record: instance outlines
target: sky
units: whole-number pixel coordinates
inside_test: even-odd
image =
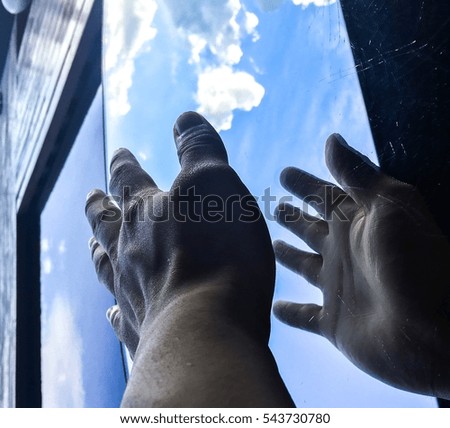
[[[195,110],[203,114],[220,132],[228,151],[230,163],[255,196],[262,196],[266,189],[279,198],[288,194],[279,185],[279,174],[285,166],[297,166],[325,179],[333,181],[324,163],[324,143],[330,133],[339,132],[354,147],[377,163],[376,156],[342,14],[338,2],[323,0],[192,0],[188,2],[176,0],[106,0],[106,22],[104,68],[108,156],[118,147],[129,147],[162,189],[168,189],[180,169],[172,136],[172,126],[178,115],[187,110]],[[358,370],[323,338],[284,325],[273,318],[270,345],[284,380],[297,405],[301,407],[436,407],[434,399],[400,391],[385,385]],[[277,266],[275,299],[321,303],[320,293],[302,279],[281,266]],[[276,203],[268,207],[262,206],[273,239],[282,239],[305,250],[307,246],[270,219]]]
[[[107,309],[114,304],[113,296],[98,281],[87,244],[92,232],[84,213],[86,195],[92,188],[105,188],[102,116],[102,92],[99,90],[86,117],[63,169],[41,215],[41,353],[42,407],[118,407],[125,385],[120,346],[105,316]]]

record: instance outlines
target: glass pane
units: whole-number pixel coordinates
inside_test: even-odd
[[[74,145],[41,217],[41,343],[42,393],[43,407],[115,407],[119,405],[125,385],[120,345],[114,335],[105,315],[107,309],[114,304],[113,298],[98,282],[88,247],[88,241],[92,234],[84,214],[86,194],[95,187],[105,188],[105,165],[102,122],[102,95],[100,89],[80,130]]]
[[[168,189],[179,170],[175,147],[172,140],[172,125],[182,111],[195,110],[203,114],[219,130],[228,150],[230,163],[254,195],[258,197],[273,239],[279,238],[305,249],[306,245],[275,223],[272,214],[277,203],[263,198],[267,191],[278,201],[288,194],[279,185],[279,175],[284,167],[294,165],[333,182],[324,162],[324,143],[330,133],[339,132],[354,147],[377,163],[374,147],[347,34],[339,3],[332,0],[234,0],[223,1],[133,0],[105,1],[104,77],[108,157],[116,147],[125,146],[133,152],[162,189]],[[287,326],[273,319],[270,344],[285,382],[297,405],[304,407],[435,407],[435,400],[394,389],[359,371],[325,339]],[[278,265],[275,299],[321,303],[321,294],[301,278]]]

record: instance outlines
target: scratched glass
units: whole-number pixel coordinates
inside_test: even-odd
[[[168,189],[180,169],[172,136],[172,125],[182,111],[195,110],[205,115],[220,133],[227,147],[230,163],[255,196],[262,198],[269,187],[272,198],[261,205],[273,239],[283,239],[301,248],[308,248],[272,220],[271,215],[279,199],[288,193],[280,187],[278,176],[284,167],[294,165],[333,182],[324,162],[324,143],[330,133],[339,132],[351,145],[377,162],[366,112],[340,6],[334,0],[238,0],[216,1],[198,0],[186,2],[175,0],[105,0],[103,77],[105,93],[107,156],[120,146],[129,148],[162,189]],[[284,380],[297,406],[306,407],[436,407],[435,399],[407,393],[390,387],[359,371],[325,339],[287,326],[273,319],[270,345]],[[292,272],[278,265],[275,299],[321,303],[320,292]]]

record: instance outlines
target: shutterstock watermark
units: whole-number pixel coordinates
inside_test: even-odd
[[[159,192],[154,194],[140,195],[132,194],[130,187],[124,187],[122,195],[106,196],[102,201],[103,212],[101,221],[108,222],[142,222],[146,221],[161,222],[173,221],[198,223],[203,222],[213,223],[226,222],[244,222],[249,223],[259,221],[262,215],[267,221],[276,221],[278,216],[282,216],[284,223],[295,222],[303,220],[310,221],[320,221],[311,212],[311,207],[325,219],[334,218],[341,221],[349,221],[343,205],[349,196],[331,185],[324,189],[323,197],[316,194],[306,196],[300,201],[289,195],[279,197],[273,194],[270,187],[266,188],[261,196],[253,196],[249,194],[231,194],[226,196],[215,194],[202,194],[196,190],[196,186],[192,186],[186,189],[175,188],[170,192]]]

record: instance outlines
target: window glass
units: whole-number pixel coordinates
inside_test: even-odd
[[[124,373],[119,342],[115,337],[105,315],[107,309],[114,304],[113,298],[98,282],[88,247],[88,241],[92,234],[84,214],[86,194],[95,187],[105,188],[105,165],[102,122],[102,96],[99,90],[82,126],[69,156],[41,216],[41,344],[42,401],[43,407],[115,407],[119,405],[125,385]]]
[[[105,0],[104,75],[108,158],[120,145],[129,148],[162,189],[168,189],[179,170],[171,126],[182,111],[195,110],[203,114],[219,130],[228,150],[230,163],[259,201],[273,239],[282,239],[304,249],[306,245],[278,225],[271,216],[279,198],[287,195],[279,183],[279,174],[285,166],[297,166],[325,179],[333,181],[324,163],[324,143],[330,133],[339,132],[353,146],[377,163],[375,152],[364,104],[339,3],[332,0],[229,0],[225,1],[131,0]],[[407,393],[390,387],[358,370],[325,339],[287,326],[273,319],[270,345],[276,358],[280,371],[298,407],[435,407],[435,399]],[[278,265],[275,299],[321,303],[321,294],[300,277]]]

